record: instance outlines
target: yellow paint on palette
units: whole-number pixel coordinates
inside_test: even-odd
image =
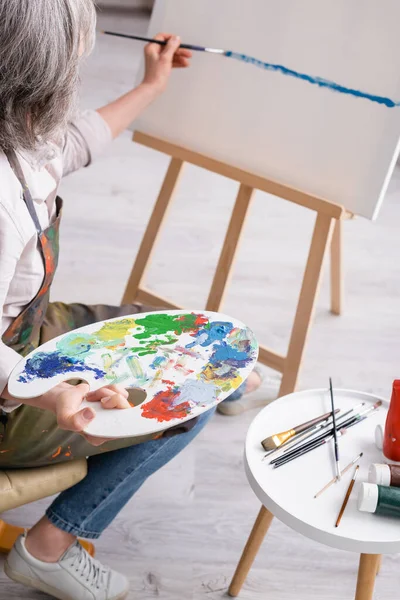
[[[164,372],[163,369],[158,369],[155,374],[150,384],[150,387],[153,387],[156,383],[162,379],[163,373]]]
[[[212,365],[207,365],[203,370],[199,376],[198,374],[198,378],[208,382],[211,382],[221,390],[219,391],[228,391],[232,389],[236,389],[243,382],[243,378],[238,375],[234,377],[229,379],[219,376],[217,370],[213,369]]]
[[[132,329],[136,327],[136,323],[134,319],[120,319],[113,321],[104,323],[104,325],[94,334],[97,340],[106,344],[110,348],[114,346],[123,345],[124,343],[124,337],[129,334]]]
[[[109,353],[102,355],[103,362],[104,366],[104,371],[105,369],[107,379],[116,379],[116,374],[113,368],[114,363],[112,355]]]

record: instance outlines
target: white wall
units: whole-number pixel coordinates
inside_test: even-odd
[[[98,5],[102,7],[116,7],[142,9],[142,8],[151,10],[154,4],[154,0],[99,0]]]

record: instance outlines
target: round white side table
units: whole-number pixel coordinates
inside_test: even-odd
[[[387,462],[376,447],[374,434],[376,425],[385,423],[388,404],[384,399],[382,407],[362,422],[351,428],[339,440],[341,469],[350,463],[360,452],[364,453],[359,463],[360,467],[356,483],[339,527],[335,528],[336,519],[355,468],[351,468],[341,479],[315,500],[314,495],[335,476],[333,442],[329,443],[277,469],[273,469],[263,458],[265,454],[260,441],[275,433],[283,431],[331,410],[329,389],[306,391],[287,395],[272,403],[259,413],[249,428],[245,449],[245,469],[251,487],[263,505],[247,543],[229,589],[230,596],[238,595],[259,548],[274,516],[293,529],[314,540],[335,548],[355,552],[361,554],[356,595],[356,600],[371,600],[376,576],[380,566],[381,555],[400,552],[400,520],[359,512],[357,508],[357,496],[360,483],[367,480],[368,468],[371,463]],[[362,402],[369,406],[381,399],[366,393],[348,390],[334,390],[335,405],[343,413]]]

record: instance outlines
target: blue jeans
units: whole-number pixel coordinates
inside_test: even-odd
[[[97,539],[125,505],[139,489],[149,476],[165,465],[189,444],[203,428],[213,415],[215,408],[201,415],[193,428],[187,432],[172,436],[89,457],[88,462],[88,474],[84,480],[60,494],[46,511],[47,518],[60,529],[83,538]]]

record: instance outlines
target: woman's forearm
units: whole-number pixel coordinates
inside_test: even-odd
[[[127,93],[113,102],[101,108],[97,111],[107,123],[110,128],[113,138],[117,137],[121,133],[150,105],[159,94],[157,87],[143,82],[141,85]]]
[[[62,383],[57,386],[47,393],[36,397],[21,399],[15,397],[10,394],[8,390],[8,385],[1,394],[1,398],[12,402],[16,404],[26,404],[38,408],[42,409],[49,410],[53,409],[53,399],[55,392],[64,390],[66,385]]]
[[[185,68],[189,66],[192,53],[188,50],[180,47],[180,38],[169,34],[159,34],[154,38],[167,43],[164,47],[153,43],[145,45],[145,69],[143,81],[140,85],[115,101],[99,109],[98,112],[108,125],[114,138],[124,131],[166,88],[172,68]]]

